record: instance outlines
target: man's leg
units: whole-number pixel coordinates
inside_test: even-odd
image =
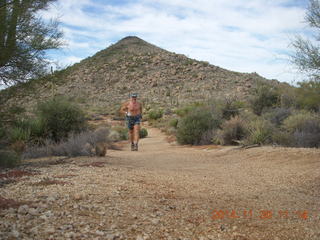
[[[134,149],[134,128],[133,128],[134,126],[132,121],[128,116],[126,119],[127,123],[129,139],[131,146],[131,151],[135,150]]]
[[[134,127],[134,138],[135,150],[138,150],[139,134],[140,130],[140,124],[135,124]]]
[[[134,129],[129,129],[129,138],[131,145],[131,150],[134,150]]]

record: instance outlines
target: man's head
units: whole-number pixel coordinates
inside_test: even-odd
[[[136,93],[132,93],[131,95],[131,99],[134,100],[136,100],[138,96],[138,94]]]

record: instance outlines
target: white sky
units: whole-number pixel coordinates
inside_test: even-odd
[[[63,50],[50,52],[50,57],[61,65],[70,65],[92,55],[127,36],[136,36],[167,50],[185,55],[198,60],[208,61],[212,64],[234,71],[245,72],[255,72],[267,78],[291,83],[305,78],[289,63],[289,55],[292,50],[290,43],[296,34],[305,34],[309,31],[304,19],[307,0],[152,0],[58,0],[49,11],[43,13],[44,18],[59,16],[67,45]]]

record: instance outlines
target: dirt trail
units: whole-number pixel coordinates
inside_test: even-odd
[[[234,147],[204,146],[200,147],[180,146],[170,145],[160,130],[150,128],[148,138],[141,140],[139,152],[130,152],[128,144],[123,152],[114,151],[109,154],[117,158],[110,160],[111,164],[127,166],[135,169],[140,168],[148,171],[148,180],[155,182],[154,191],[159,186],[170,186],[168,192],[173,191],[175,196],[194,204],[196,209],[203,212],[203,216],[197,216],[196,211],[188,217],[192,219],[194,215],[201,218],[211,217],[211,225],[214,230],[224,224],[234,231],[232,237],[236,239],[241,239],[240,234],[237,238],[237,233],[241,232],[243,236],[249,239],[320,239],[320,229],[319,225],[320,211],[319,197],[320,155],[320,150],[265,147],[245,150],[240,150]],[[312,231],[318,232],[313,234]]]
[[[27,213],[21,216],[24,211],[20,209],[2,210],[0,217],[6,217],[7,224],[0,224],[4,239],[12,237],[17,231],[23,238],[38,239],[132,239],[136,240],[149,239],[172,239],[257,240],[320,240],[320,234],[320,150],[265,147],[240,150],[233,147],[206,146],[202,147],[177,146],[168,143],[165,136],[157,129],[149,128],[149,136],[140,141],[138,153],[129,151],[129,144],[125,145],[122,151],[109,150],[106,157],[93,159],[75,158],[61,165],[42,166],[37,168],[41,175],[30,176],[23,181],[7,185],[1,189],[3,197],[27,201],[38,200],[44,207],[28,206],[37,210],[39,215]],[[59,185],[50,185],[39,189],[39,180],[46,178],[58,179],[58,175],[71,184]],[[104,162],[98,167],[83,166],[83,163]],[[36,225],[42,226],[34,231]],[[13,221],[17,225],[12,228]]]
[[[193,204],[198,211],[202,211],[203,216],[198,216],[196,212],[185,213],[192,219],[194,215],[201,218],[211,218],[210,223],[213,230],[224,224],[235,231],[229,237],[243,239],[236,236],[240,231],[247,239],[320,239],[320,233],[319,220],[320,216],[319,191],[320,150],[266,147],[244,150],[240,150],[234,147],[222,147],[206,146],[198,147],[176,146],[169,144],[160,130],[150,128],[148,138],[141,140],[139,152],[130,152],[128,144],[122,152],[114,151],[109,154],[116,159],[110,160],[110,164],[120,165],[135,169],[140,168],[146,171],[146,178],[154,184],[154,192],[160,186],[170,186],[167,192],[173,191],[175,196]]]

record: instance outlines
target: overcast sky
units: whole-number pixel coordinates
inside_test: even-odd
[[[45,18],[59,16],[67,46],[61,50],[50,53],[50,57],[63,65],[70,65],[96,53],[127,36],[137,36],[153,44],[170,51],[182,54],[194,59],[206,61],[218,66],[231,70],[242,72],[255,72],[267,78],[291,83],[298,80],[302,80],[304,76],[300,74],[291,65],[289,61],[289,55],[292,50],[290,43],[296,34],[308,34],[309,31],[304,19],[305,11],[308,1],[304,0],[59,0],[51,9],[43,14]]]

